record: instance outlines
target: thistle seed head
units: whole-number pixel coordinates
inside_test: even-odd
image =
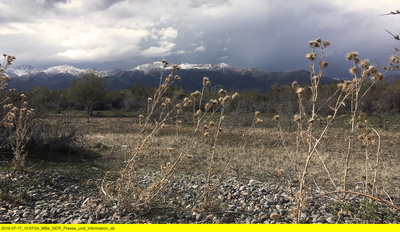
[[[298,88],[296,91],[297,94],[300,95],[304,92],[304,88]]]
[[[310,53],[306,54],[305,58],[306,56],[306,60],[307,59],[311,61],[314,61],[316,59],[317,53]]]
[[[325,48],[326,48],[330,46],[331,45],[330,41],[326,40],[323,42],[324,49]]]
[[[294,115],[294,120],[296,123],[300,123],[301,121],[301,116],[297,114]]]
[[[174,79],[178,81],[181,81],[181,77],[177,75],[175,75]]]
[[[203,77],[203,86],[207,86],[211,85],[211,83],[208,77]]]
[[[392,55],[389,60],[391,63],[396,63],[394,64],[400,63],[400,57],[397,55]]]
[[[358,57],[359,53],[358,55],[358,52],[350,52],[349,54],[348,52],[345,56],[346,60],[350,60],[349,61],[354,59],[354,58]]]
[[[221,95],[226,95],[227,93],[225,90],[221,89],[217,92]]]
[[[366,60],[362,60],[359,64],[360,67],[364,69],[368,69],[370,67],[370,63],[368,59],[364,59]]]
[[[201,96],[201,93],[200,92],[196,90],[195,92],[191,93],[191,97],[193,98],[197,98]]]
[[[239,96],[239,95],[236,91],[232,96],[232,100],[234,100],[238,98]]]

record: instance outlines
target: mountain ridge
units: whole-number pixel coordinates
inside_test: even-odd
[[[223,88],[228,90],[241,91],[245,91],[256,90],[260,92],[268,92],[271,85],[290,85],[294,80],[300,84],[309,83],[310,72],[303,70],[298,70],[287,72],[267,72],[255,69],[247,68],[236,68],[226,63],[208,64],[195,64],[183,63],[178,64],[179,70],[173,73],[182,77],[182,82],[176,82],[177,86],[187,91],[193,91],[202,89],[202,80],[204,76],[209,77],[214,88]],[[38,70],[29,65],[20,65],[15,67],[11,67],[6,71],[11,80],[9,85],[22,91],[32,90],[35,86],[53,89],[57,89],[68,88],[79,74],[86,70],[73,67],[69,65],[61,65],[50,67],[44,70]],[[104,72],[108,77],[108,86],[109,91],[125,89],[133,84],[137,84],[152,87],[158,87],[161,73],[164,66],[162,62],[157,61],[140,65],[128,70],[124,69],[116,69]],[[327,77],[323,77],[321,81],[324,85],[332,83],[334,79]],[[171,71],[172,65],[165,68],[164,76]]]

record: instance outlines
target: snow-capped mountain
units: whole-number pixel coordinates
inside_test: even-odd
[[[182,70],[200,69],[203,70],[217,70],[232,69],[233,67],[228,64],[224,63],[214,64],[200,64],[180,63],[182,64],[178,64],[179,68]],[[144,73],[148,73],[151,71],[158,71],[162,69],[164,65],[162,62],[158,61],[141,65],[140,65],[132,69],[132,71],[139,70],[139,71],[143,71]],[[171,69],[173,65],[169,65],[169,66],[164,69],[168,70]]]
[[[30,75],[38,73],[39,71],[35,69],[35,68],[30,65],[24,64],[20,65],[14,67],[11,67],[7,69],[7,74],[10,76],[15,76],[13,75],[19,76]]]
[[[197,64],[181,63],[176,74],[182,77],[182,81],[173,84],[187,91],[193,91],[202,89],[203,77],[209,76],[213,87],[241,91],[257,90],[261,92],[267,92],[272,84],[285,85],[290,85],[294,80],[300,84],[309,82],[310,73],[303,70],[299,70],[291,72],[265,72],[260,70],[245,68],[235,68],[226,63],[212,64]],[[10,77],[10,86],[21,91],[33,90],[36,86],[53,89],[69,88],[79,74],[85,70],[68,65],[61,65],[48,68],[42,71],[36,69],[29,65],[21,65],[14,67],[10,67],[7,71]],[[159,84],[161,71],[163,67],[163,63],[159,61],[137,66],[129,70],[117,69],[107,72],[108,79],[107,81],[109,91],[116,90],[125,89],[135,84],[157,88]],[[329,83],[333,80],[329,78],[324,78],[324,83]],[[173,67],[171,64],[165,69],[169,70]]]
[[[70,74],[75,76],[80,75],[78,74],[86,70],[84,70],[76,68],[72,66],[66,65],[58,65],[60,66],[55,66],[48,68],[45,70],[43,72],[49,75],[66,74]]]

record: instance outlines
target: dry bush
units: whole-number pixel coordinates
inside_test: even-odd
[[[13,155],[14,170],[23,170],[25,163],[26,155],[25,146],[29,139],[28,134],[28,129],[29,121],[33,114],[34,109],[28,109],[28,103],[24,94],[20,95],[21,102],[19,106],[15,106],[11,101],[7,93],[14,90],[9,90],[8,85],[9,77],[5,73],[8,66],[12,64],[12,62],[16,57],[4,54],[4,61],[1,69],[0,70],[0,106],[2,110],[0,121],[0,132],[1,136],[0,146],[11,148]]]

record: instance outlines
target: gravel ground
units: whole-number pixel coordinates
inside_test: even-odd
[[[168,190],[163,199],[162,207],[149,215],[138,217],[134,217],[117,212],[116,206],[106,204],[102,198],[98,187],[101,180],[93,180],[89,178],[83,182],[70,176],[44,171],[32,171],[19,175],[13,179],[13,187],[10,193],[16,199],[13,204],[9,201],[0,201],[0,223],[42,223],[72,224],[145,223],[230,223],[250,224],[257,223],[293,223],[289,213],[294,204],[294,188],[252,180],[240,180],[233,178],[225,180],[222,184],[219,197],[222,203],[220,211],[216,212],[197,213],[193,209],[200,199],[205,181],[204,176],[181,176],[174,179],[167,188]],[[326,205],[322,202],[310,204],[308,211],[301,213],[305,223],[336,223],[338,219],[337,215],[328,212]],[[343,210],[340,215],[340,223],[349,223],[354,222],[354,215]],[[148,174],[144,181],[151,182],[155,174]],[[2,187],[6,182],[7,176],[2,173],[1,178]]]

